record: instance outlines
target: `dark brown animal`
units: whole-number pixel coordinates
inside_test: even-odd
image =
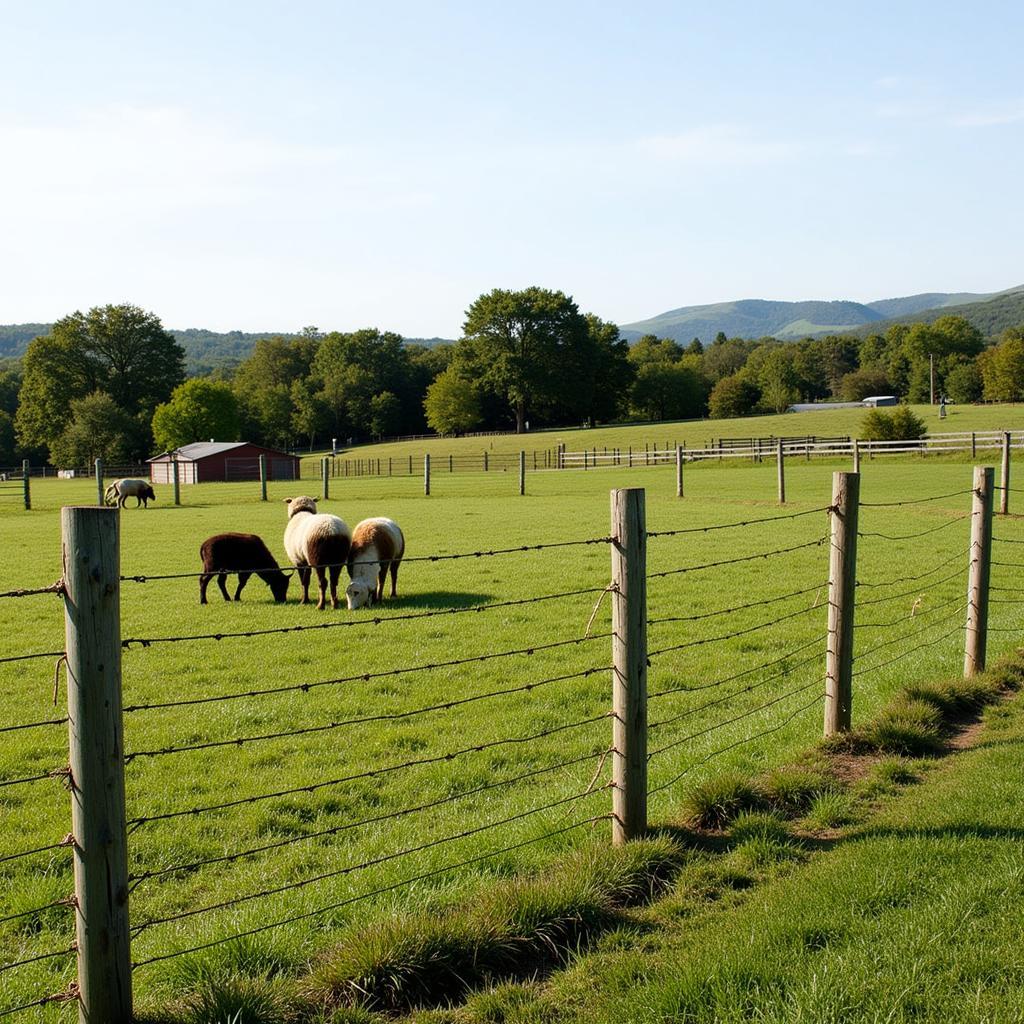
[[[281,571],[276,560],[260,537],[256,535],[240,533],[222,533],[206,539],[199,548],[204,570],[199,579],[201,604],[207,604],[207,587],[214,574],[225,600],[231,601],[225,584],[227,572],[236,572],[239,579],[233,600],[239,601],[243,589],[253,573],[259,576],[270,588],[276,602],[284,602],[291,577]]]

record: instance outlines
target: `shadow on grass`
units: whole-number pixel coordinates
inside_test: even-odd
[[[427,591],[385,600],[369,609],[359,609],[376,614],[391,609],[398,611],[432,610],[450,608],[465,608],[487,604],[495,600],[495,594],[454,591]]]

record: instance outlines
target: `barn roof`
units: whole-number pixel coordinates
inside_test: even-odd
[[[245,447],[253,448],[287,457],[289,453],[243,441],[235,442],[212,442],[191,443],[180,447],[173,452],[165,452],[148,460],[148,462],[163,461],[174,455],[184,461],[198,461],[215,455],[219,455],[232,450]]]

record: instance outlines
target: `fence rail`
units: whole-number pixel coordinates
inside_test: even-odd
[[[119,619],[122,600],[140,592],[126,583],[189,581],[197,573],[120,575],[116,510],[65,508],[63,544],[72,553],[67,578],[49,587],[11,589],[0,597],[15,602],[57,593],[66,607],[66,652],[21,653],[4,660],[68,658],[68,713],[0,724],[3,733],[69,726],[69,764],[28,762],[0,777],[0,787],[63,800],[61,782],[70,784],[73,833],[63,840],[41,834],[0,857],[17,881],[37,857],[68,855],[75,863],[75,890],[0,903],[0,931],[63,911],[77,925],[77,941],[36,943],[22,932],[0,961],[0,975],[13,974],[33,964],[78,959],[75,985],[48,992],[17,990],[20,1002],[0,1009],[7,1016],[52,1002],[78,1000],[84,1019],[129,1024],[134,971],[228,942],[310,920],[607,821],[613,843],[626,842],[646,832],[649,800],[730,751],[776,734],[821,707],[826,735],[851,729],[852,689],[890,665],[963,635],[966,675],[985,668],[989,590],[1020,606],[1024,588],[989,582],[990,569],[1024,569],[1024,562],[990,560],[992,542],[1021,543],[1020,539],[991,534],[994,490],[990,468],[961,490],[898,501],[860,503],[857,473],[836,472],[829,503],[801,511],[704,525],[648,530],[642,489],[613,490],[609,535],[491,550],[419,555],[410,561],[560,556],[567,546],[607,545],[612,558],[611,581],[460,607],[213,633],[123,637]],[[192,645],[358,625],[394,630],[413,620],[580,600],[593,608],[587,628],[575,635],[349,674],[245,684],[220,692],[121,702],[121,654],[128,673],[161,671],[145,649],[170,643]],[[432,740],[444,715],[447,739],[367,763],[310,759],[310,775],[266,787],[240,771],[236,786],[216,800],[176,780],[189,774],[172,768],[143,807],[136,807],[139,775],[234,750],[276,750],[382,723],[426,721]],[[450,695],[351,714],[320,703],[292,724],[275,716],[312,699],[434,673],[445,679],[467,665],[467,685]],[[973,530],[967,552],[936,552],[926,567],[897,575],[857,577],[858,557],[970,524]],[[705,571],[748,567],[788,555],[786,580],[761,598],[693,607]],[[221,869],[296,846],[310,853],[309,866],[293,877],[218,874],[217,891],[179,901],[171,892],[180,880],[213,864]],[[243,808],[282,806],[330,794],[330,814],[307,814],[308,826],[282,836],[237,828],[233,814]],[[871,519],[903,507],[960,499],[964,510],[933,524],[891,533]],[[704,651],[741,651],[752,637],[771,638],[770,653],[721,674],[679,669]],[[200,819],[225,840],[205,843],[205,852],[164,842],[180,822]],[[385,799],[388,784],[422,770],[444,772],[435,788],[416,785],[415,798]],[[497,729],[485,735],[466,734],[457,717],[470,705],[495,706]],[[696,537],[728,537],[731,557],[697,559],[676,553]],[[147,724],[157,715],[212,707],[158,740]],[[503,829],[507,839],[487,851],[435,859],[434,854]],[[529,726],[496,709],[528,696],[547,716]],[[445,825],[438,808],[469,814],[475,798],[499,792],[506,804]],[[380,805],[346,817],[344,793],[369,785]],[[346,844],[383,827],[391,828],[381,849]],[[771,524],[771,547],[743,544],[747,530]],[[499,666],[495,685],[472,684],[482,662]],[[282,900],[330,882],[343,885],[292,905]],[[214,936],[190,923],[226,913]],[[326,866],[311,855],[329,840],[339,840]],[[611,691],[594,703],[593,679],[609,679]],[[610,595],[610,629],[593,623]],[[246,701],[276,699],[249,720]],[[263,904],[257,922],[230,913]],[[559,668],[526,671],[547,655]],[[489,756],[478,781],[466,769]],[[854,621],[857,607],[871,607],[870,618]],[[348,878],[367,878],[355,891],[345,888]],[[648,702],[657,701],[657,717],[648,722]],[[578,650],[581,668],[563,661]],[[386,872],[409,862],[398,879]],[[997,439],[975,435],[976,447]]]

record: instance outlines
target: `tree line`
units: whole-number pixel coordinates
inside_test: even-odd
[[[308,326],[296,336],[262,339],[240,364],[186,379],[184,350],[154,314],[126,303],[69,314],[29,345],[23,359],[0,366],[0,466],[24,457],[70,466],[86,465],[97,456],[112,464],[133,461],[198,440],[246,440],[290,449],[432,431],[447,434],[479,430],[519,430],[623,420],[669,420],[781,412],[797,401],[857,401],[871,394],[893,394],[912,402],[928,401],[932,385],[952,402],[1017,401],[1024,397],[1024,327],[1007,328],[993,345],[964,318],[948,314],[931,323],[897,324],[863,339],[842,334],[799,342],[719,337],[706,346],[696,339],[686,345],[649,334],[629,346],[615,325],[583,311],[565,293],[535,287],[517,291],[497,289],[479,297],[466,311],[462,337],[453,344],[409,344],[398,334],[376,328],[325,333]]]

